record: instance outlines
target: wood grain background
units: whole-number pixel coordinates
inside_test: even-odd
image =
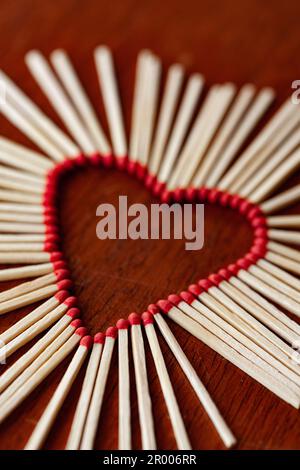
[[[209,85],[215,82],[232,81],[238,84],[253,82],[259,87],[270,85],[276,88],[278,99],[269,114],[291,93],[291,82],[299,78],[299,4],[296,0],[264,2],[257,0],[208,1],[186,0],[145,1],[131,0],[61,0],[57,1],[1,0],[0,5],[0,52],[1,66],[58,124],[62,125],[26,69],[23,58],[28,49],[39,48],[45,55],[57,47],[64,47],[69,53],[105,127],[103,109],[92,58],[93,48],[102,43],[108,44],[114,52],[127,128],[129,127],[135,62],[137,53],[143,47],[148,47],[161,56],[165,67],[177,60],[184,64],[188,72],[198,71],[204,74]],[[179,291],[195,280],[205,276],[242,255],[251,243],[251,230],[238,215],[212,207],[206,207],[205,248],[198,253],[185,252],[182,242],[127,241],[103,242],[96,239],[96,207],[102,202],[116,202],[119,194],[127,194],[130,202],[144,202],[148,204],[153,200],[139,182],[113,170],[84,171],[67,178],[61,192],[61,216],[65,250],[74,274],[75,288],[84,319],[93,332],[104,329],[121,316],[126,316],[133,310],[141,312],[150,303],[169,293]],[[171,325],[180,343],[238,439],[238,449],[295,449],[300,447],[300,419],[298,413],[214,352],[177,327]],[[65,370],[68,359],[0,426],[0,449],[19,449],[23,447]],[[165,344],[160,341],[192,444],[195,449],[222,449],[223,445]],[[114,354],[96,441],[96,449],[117,449],[117,405],[118,399],[117,358]],[[175,442],[152,359],[147,348],[147,364],[153,404],[158,445],[160,449],[176,449]],[[82,379],[81,374],[65,404],[45,445],[47,449],[64,448]],[[132,373],[132,419],[134,448],[141,448],[134,380]],[[1,117],[1,134],[31,146],[27,140]],[[29,310],[23,309],[0,318],[0,332],[12,324]],[[13,364],[17,354],[8,361]]]

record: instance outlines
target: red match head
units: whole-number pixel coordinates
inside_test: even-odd
[[[77,319],[73,320],[70,324],[70,326],[72,326],[75,330],[80,327],[81,327],[82,323],[83,322],[79,319]]]
[[[104,333],[100,332],[99,332],[94,335],[94,343],[103,344],[104,344],[105,340],[106,337]]]
[[[57,282],[61,281],[65,279],[69,278],[70,274],[69,270],[65,269],[57,269],[59,270],[55,270],[54,273],[56,277]]]
[[[196,297],[200,296],[204,291],[204,289],[197,284],[192,284],[188,287],[188,291],[194,295]]]
[[[88,335],[87,335],[83,337],[82,338],[80,341],[80,346],[82,346],[89,350],[91,347],[93,343],[93,339],[92,336]]]
[[[190,305],[191,304],[195,301],[195,296],[190,292],[186,291],[182,291],[180,294],[181,299],[183,300]]]
[[[66,315],[70,316],[73,320],[74,319],[80,316],[80,310],[77,308],[71,308],[67,311]]]
[[[177,306],[182,300],[182,299],[179,295],[175,294],[170,294],[168,297],[168,301]]]
[[[64,304],[66,304],[69,308],[73,307],[77,305],[77,297],[73,296],[69,296],[64,300]]]
[[[163,299],[157,302],[158,307],[160,308],[163,313],[167,314],[174,306],[170,301]]]
[[[116,327],[112,326],[112,327],[107,328],[106,333],[105,332],[106,336],[106,337],[110,337],[114,339],[117,337],[118,331]]]
[[[144,326],[146,326],[150,324],[152,324],[154,323],[154,319],[152,314],[148,311],[145,311],[142,315],[142,319]]]
[[[60,302],[58,303],[63,303],[69,296],[69,292],[65,290],[60,290],[62,291],[58,291],[55,295],[55,298]]]
[[[158,309],[157,305],[153,304],[151,304],[148,306],[148,310],[152,315],[159,314],[160,312],[159,307]]]
[[[208,279],[203,279],[198,281],[199,286],[203,288],[206,292],[207,291],[213,286],[212,282]]]
[[[123,329],[121,330],[125,329],[128,329],[129,325],[129,321],[125,319],[119,319],[116,324],[116,326],[118,330]]]
[[[140,325],[141,321],[141,316],[134,312],[132,313],[128,316],[128,320],[131,326],[134,325]]]

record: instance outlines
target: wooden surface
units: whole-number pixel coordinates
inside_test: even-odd
[[[103,111],[92,58],[93,47],[101,43],[108,44],[114,51],[127,127],[129,126],[135,61],[138,50],[146,45],[160,55],[165,66],[175,61],[183,63],[189,72],[198,71],[204,74],[208,83],[231,81],[240,84],[250,81],[258,86],[273,85],[278,93],[278,104],[291,93],[291,82],[299,77],[299,3],[291,0],[283,5],[281,1],[263,2],[258,0],[230,1],[150,1],[124,0],[117,2],[98,0],[23,1],[1,1],[0,21],[1,41],[0,55],[1,67],[11,76],[61,125],[55,114],[27,71],[23,61],[24,52],[36,47],[47,54],[56,47],[66,47],[103,121]],[[121,316],[126,316],[133,310],[140,312],[151,302],[169,293],[179,291],[195,280],[205,276],[242,255],[251,243],[251,232],[246,223],[236,214],[213,207],[205,207],[205,248],[197,253],[185,252],[182,241],[101,241],[96,238],[96,207],[102,202],[116,202],[118,194],[127,194],[130,202],[144,202],[148,205],[153,200],[139,182],[112,170],[85,170],[67,179],[61,193],[61,216],[65,250],[74,274],[75,290],[86,322],[93,332],[104,329]],[[300,447],[300,419],[298,413],[236,368],[172,323],[172,329],[237,438],[239,449],[295,449]],[[160,341],[192,444],[195,449],[222,449],[223,445],[165,344]],[[69,362],[65,361],[0,427],[0,449],[18,449],[23,447]],[[117,449],[117,354],[115,349],[105,397],[105,406],[101,415],[96,443],[98,449]],[[158,447],[164,449],[176,449],[174,438],[153,363],[147,345],[147,365],[154,410]],[[82,379],[82,374],[76,382],[46,443],[45,448],[64,448]],[[140,435],[132,364],[131,360],[133,446],[140,449]],[[1,133],[30,146],[28,141],[1,117]],[[0,331],[12,324],[28,309],[0,317]]]

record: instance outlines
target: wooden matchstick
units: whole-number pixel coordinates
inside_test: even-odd
[[[3,176],[0,180],[0,187],[7,189],[28,193],[35,195],[42,196],[45,189],[45,185],[43,184],[34,184],[22,181],[20,179],[8,178],[3,178]]]
[[[270,88],[265,88],[258,94],[244,118],[241,124],[233,136],[221,157],[209,175],[205,183],[206,187],[212,187],[216,186],[220,187],[218,183],[226,170],[227,170],[238,150],[247,137],[257,124],[271,104],[274,99],[274,91]]]
[[[79,80],[74,68],[67,54],[64,50],[59,49],[52,52],[50,58],[53,66],[61,81],[65,87],[73,101],[79,114],[88,130],[93,141],[98,151],[105,156],[111,154],[111,148],[89,99],[82,85]]]
[[[6,268],[0,270],[0,280],[1,282],[10,280],[14,280],[28,278],[37,277],[49,273],[53,272],[55,270],[54,263],[58,269],[62,263],[62,267],[64,262],[57,261],[59,262],[51,263],[53,262],[36,264],[25,266],[14,268]]]
[[[105,336],[103,333],[97,333],[94,338],[94,342],[81,391],[81,393],[78,401],[71,428],[65,449],[68,450],[79,450],[85,422],[89,407],[100,362]]]
[[[128,319],[131,325],[131,336],[134,367],[138,402],[139,418],[141,431],[142,445],[143,450],[156,450],[156,443],[153,418],[152,411],[152,407],[147,375],[146,362],[144,344],[141,328],[141,317],[135,313],[129,315]]]
[[[118,447],[121,450],[131,450],[131,420],[130,397],[130,385],[129,366],[128,343],[128,332],[129,322],[121,318],[116,324],[118,331],[118,353],[119,375],[119,404]]]
[[[21,109],[24,109],[26,115],[30,117],[34,127],[38,126],[42,130],[44,135],[48,137],[48,141],[53,143],[52,144],[53,149],[56,148],[55,155],[57,156],[51,155],[55,160],[60,160],[64,159],[63,155],[70,157],[78,156],[80,152],[78,148],[66,134],[48,118],[34,102],[19,88],[16,85],[3,71],[0,71],[0,79],[4,84],[8,95],[11,95],[15,102],[19,104]],[[59,157],[57,151],[61,152]]]
[[[277,227],[296,228],[300,228],[300,216],[298,215],[276,215],[278,216],[274,216],[268,217],[266,219],[267,225],[270,227]]]
[[[278,254],[295,261],[300,262],[300,255],[299,251],[279,243],[272,241],[268,241],[267,243],[267,247],[270,251]]]
[[[21,381],[21,376],[26,380],[31,374],[30,372],[34,366],[36,370],[42,363],[43,357],[47,360],[52,352],[56,350],[74,333],[75,329],[81,326],[80,321],[74,321],[79,316],[80,312],[78,308],[70,308],[50,329],[47,333],[43,336],[25,353],[8,368],[0,377],[0,402],[5,399],[6,394],[9,395],[14,392],[5,392],[8,387],[12,390],[18,388]],[[10,385],[14,380],[14,385],[11,389]],[[60,335],[60,340],[56,341],[56,340]],[[49,345],[52,349],[47,349]],[[25,378],[24,374],[27,374]]]
[[[42,175],[33,174],[23,170],[13,168],[9,168],[1,164],[0,165],[0,178],[9,178],[18,180],[21,182],[32,184],[35,186],[44,188],[45,183],[46,179],[46,174]]]
[[[13,202],[18,202],[35,205],[38,204],[42,204],[42,196],[43,195],[26,193],[18,190],[0,189],[0,200],[2,201]]]
[[[295,203],[300,200],[300,184],[299,184],[263,202],[260,206],[261,210],[266,214],[272,213]]]
[[[295,261],[291,259],[281,255],[277,254],[278,253],[267,252],[265,258],[272,263],[279,266],[284,269],[291,272],[299,275],[300,273],[300,265],[298,260]]]
[[[0,210],[0,221],[19,222],[29,223],[36,224],[42,224],[44,221],[44,216],[42,215],[36,214],[20,213],[8,212],[4,212]]]
[[[43,55],[34,49],[26,54],[25,61],[31,73],[64,123],[75,141],[87,155],[95,154],[97,149],[91,139],[90,135],[82,124],[74,107],[55,76]]]
[[[99,421],[108,374],[111,362],[112,355],[117,334],[117,329],[114,327],[109,327],[106,332],[106,337],[94,387],[86,419],[85,426],[83,431],[80,449],[85,450],[92,450],[93,448]]]
[[[265,257],[264,259],[260,259],[257,261],[257,265],[280,280],[297,290],[299,293],[300,291],[300,280],[283,269],[282,269],[275,265],[271,262]]]
[[[44,214],[45,210],[44,206],[41,204],[16,203],[11,202],[0,202],[0,211],[3,212],[23,213],[24,214]]]
[[[184,352],[180,346],[168,325],[160,313],[158,308],[154,305],[150,305],[148,309],[154,316],[154,318],[163,336],[178,362],[190,383],[208,415],[224,443],[228,448],[232,447],[236,442],[235,438],[225,422],[216,406],[205,388]]]
[[[52,425],[62,406],[84,362],[92,343],[92,336],[84,336],[80,341],[79,346],[72,359],[65,373],[37,424],[24,449],[27,450],[36,450],[41,448],[50,430]]]
[[[300,292],[295,289],[285,282],[279,279],[271,273],[266,272],[263,268],[262,270],[258,263],[249,267],[248,271],[256,277],[262,280],[274,288],[283,293],[294,300],[299,303],[299,310],[300,308]],[[299,313],[300,315],[300,310]]]
[[[0,408],[0,423],[2,423],[9,415],[23,400],[29,396],[36,387],[59,365],[70,353],[78,344],[83,336],[85,336],[87,331],[86,328],[80,327],[75,332],[66,342],[63,346],[54,353],[25,383],[12,395],[8,398]]]
[[[251,84],[247,84],[241,88],[231,108],[215,138],[212,142],[204,157],[203,163],[200,166],[193,179],[193,186],[200,187],[204,184],[208,175],[222,152],[226,147],[228,145],[229,139],[237,129],[241,119],[253,98],[255,91],[255,87]]]
[[[299,245],[300,243],[300,231],[294,231],[279,229],[269,229],[267,233],[269,239],[282,242],[284,243],[291,244]]]
[[[158,180],[163,183],[166,183],[168,179],[180,150],[190,123],[204,85],[204,78],[199,74],[193,74],[190,78],[186,87],[171,133],[167,146],[165,150],[164,158],[161,164],[158,175]]]
[[[145,312],[142,316],[143,322],[153,358],[158,376],[168,411],[177,445],[179,450],[190,450],[191,446],[189,440],[175,395],[167,369],[160,347],[154,327],[153,323],[154,321],[153,317],[149,312]]]
[[[282,126],[296,111],[296,110],[289,97],[263,128],[258,135],[245,150],[228,170],[219,182],[218,187],[223,190],[228,190],[236,179],[238,178],[257,153],[269,142]]]
[[[153,175],[157,175],[166,145],[174,117],[176,107],[179,99],[179,95],[182,85],[184,74],[183,68],[180,65],[176,64],[170,67],[168,73],[160,110],[152,148],[151,149],[149,164],[149,173]]]
[[[95,62],[102,93],[105,108],[109,125],[111,137],[113,145],[114,154],[118,157],[123,157],[127,155],[127,146],[123,120],[120,100],[118,90],[116,77],[111,53],[107,47],[100,46],[95,49],[94,56]]]

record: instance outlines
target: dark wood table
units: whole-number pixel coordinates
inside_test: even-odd
[[[161,57],[165,67],[177,60],[190,72],[199,71],[205,75],[208,85],[217,82],[232,81],[240,85],[251,81],[258,87],[273,85],[279,98],[269,114],[291,93],[291,82],[299,78],[299,2],[243,0],[199,2],[195,0],[141,1],[71,0],[49,1],[2,0],[0,19],[1,43],[1,66],[58,124],[62,124],[30,75],[23,61],[24,54],[31,48],[39,48],[45,55],[58,46],[68,51],[102,121],[106,125],[92,55],[94,47],[102,43],[111,46],[115,57],[127,127],[129,127],[136,55],[141,48],[149,47]],[[127,194],[130,201],[150,203],[153,199],[140,183],[114,170],[97,169],[84,171],[66,179],[61,189],[61,217],[65,249],[72,271],[83,317],[93,332],[103,330],[117,319],[134,311],[142,312],[148,304],[172,292],[180,291],[190,283],[233,261],[250,246],[252,235],[248,225],[236,214],[213,207],[206,207],[205,246],[199,253],[185,252],[182,241],[101,241],[96,238],[96,207],[102,202],[116,202],[119,194]],[[178,327],[171,324],[172,329],[238,440],[237,449],[295,449],[300,447],[300,419],[297,411],[284,403],[238,369]],[[195,449],[223,449],[223,445],[165,343],[160,341],[191,442]],[[68,364],[68,359],[0,426],[0,449],[18,449],[23,447]],[[117,355],[115,350],[96,441],[96,449],[117,449],[118,393],[117,370]],[[158,445],[162,449],[175,449],[176,445],[153,362],[147,346],[147,361]],[[83,377],[81,373],[60,413],[45,445],[47,449],[64,448]],[[133,448],[140,448],[140,435],[134,379],[131,359]],[[1,116],[1,134],[31,146],[29,142]],[[23,309],[0,318],[1,332],[31,309]],[[7,362],[12,364],[17,354]]]

